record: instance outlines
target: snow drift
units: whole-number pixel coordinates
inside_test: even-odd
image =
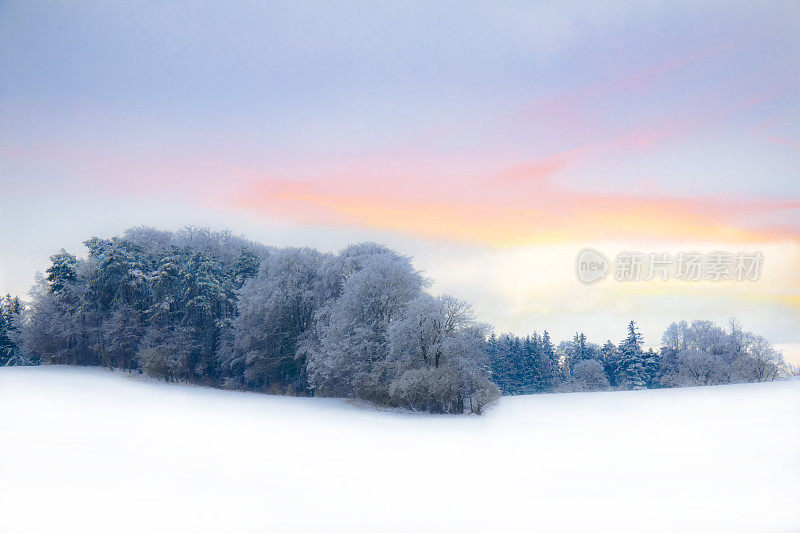
[[[332,399],[276,397],[150,382],[118,372],[62,367],[0,368],[0,532],[179,531],[194,532],[311,531],[795,531],[800,528],[800,381],[664,390],[506,397],[485,416],[438,416],[376,411]]]

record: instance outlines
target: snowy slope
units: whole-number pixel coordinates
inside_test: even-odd
[[[1,532],[316,531],[800,531],[800,381],[676,390],[509,397],[485,417],[449,417],[380,412],[329,399],[271,397],[155,383],[97,369],[41,368],[0,368],[0,528]]]

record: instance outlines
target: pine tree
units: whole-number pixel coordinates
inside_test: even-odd
[[[548,370],[546,378],[547,386],[548,390],[556,386],[560,378],[560,366],[555,348],[550,338],[549,332],[545,330],[543,333],[541,341],[541,352],[543,360],[548,364]]]
[[[93,237],[83,242],[87,248],[89,252],[89,256],[98,258],[102,256],[112,245],[112,241],[107,239],[102,239],[97,237]]]
[[[537,342],[529,335],[522,341],[521,352],[521,383],[520,392],[523,394],[530,394],[536,391],[540,372],[538,367],[539,359]]]
[[[487,355],[489,360],[491,380],[497,385],[501,392],[505,391],[506,385],[504,382],[505,378],[505,371],[503,361],[499,355],[499,349],[497,335],[492,331],[487,341]]]
[[[643,354],[643,366],[646,384],[647,388],[654,388],[659,386],[659,381],[661,366],[661,361],[659,353],[650,348],[645,352]]]
[[[227,287],[219,261],[206,252],[196,252],[189,260],[186,270],[184,301],[184,313],[182,325],[191,329],[195,342],[196,350],[186,374],[195,374],[198,379],[208,379],[214,377],[216,369],[216,353],[222,327],[229,325],[229,320],[233,318],[235,307],[235,296],[231,288]]]
[[[620,368],[619,353],[617,348],[609,339],[603,346],[600,351],[601,362],[603,363],[605,372],[610,385],[615,387],[620,385]]]
[[[490,337],[488,343],[488,348],[492,381],[496,384],[503,394],[516,394],[517,390],[515,380],[515,368],[511,346],[510,335],[503,335],[498,338],[493,333]]]
[[[509,359],[511,364],[511,373],[510,377],[512,390],[514,394],[521,394],[524,387],[524,369],[522,348],[522,344],[517,336],[508,336]]]
[[[552,363],[548,356],[544,353],[542,337],[535,331],[531,337],[530,347],[533,353],[533,357],[535,361],[535,373],[533,377],[532,388],[532,392],[544,392],[550,389],[552,378]]]
[[[643,338],[641,334],[637,329],[634,321],[631,321],[628,326],[628,335],[625,340],[620,343],[619,349],[622,384],[625,388],[632,389],[641,389],[645,388],[647,383],[644,362],[644,355],[642,350]]]
[[[241,253],[233,268],[233,281],[235,289],[240,289],[246,280],[249,278],[255,277],[258,272],[261,261],[258,255],[251,249],[246,247],[242,247]]]
[[[46,271],[48,275],[46,278],[50,285],[50,291],[53,293],[61,292],[68,284],[77,281],[77,258],[62,248],[58,253],[50,257],[52,264]]]
[[[161,257],[156,259],[156,265],[150,275],[150,290],[152,301],[146,312],[151,324],[163,326],[179,322],[183,312],[187,278],[186,266],[190,252],[188,249],[181,249],[176,246],[172,246],[161,254]]]
[[[17,327],[17,320],[21,313],[21,303],[17,297],[13,297],[9,294],[4,297],[0,297],[0,366],[4,366],[14,361],[19,354],[19,349],[13,337]]]
[[[570,375],[574,365],[581,361],[592,359],[594,354],[587,342],[586,336],[582,331],[574,335],[571,345],[568,344],[566,349],[563,364],[565,374]]]

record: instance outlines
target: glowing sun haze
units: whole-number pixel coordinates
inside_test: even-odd
[[[415,257],[416,264],[437,281],[433,288],[473,301],[480,317],[503,331],[527,332],[546,328],[562,339],[581,329],[598,341],[622,337],[626,320],[639,320],[651,344],[671,320],[736,316],[743,324],[780,342],[800,342],[800,4],[794,2],[722,2],[482,3],[460,2],[414,3],[83,3],[68,6],[14,1],[0,4],[0,203],[0,290],[23,294],[60,246],[82,254],[80,242],[91,235],[109,236],[135,224],[175,228],[189,223],[229,229],[278,245],[309,245],[332,251],[356,240],[376,239]],[[761,251],[765,258],[762,278],[755,282],[660,282],[580,284],[574,274],[575,253],[588,245],[604,252]]]

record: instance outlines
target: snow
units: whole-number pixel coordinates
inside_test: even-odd
[[[276,397],[159,383],[99,369],[40,367],[0,368],[0,532],[64,532],[425,531],[800,531],[800,381],[670,390],[549,395],[505,398],[484,417],[449,417],[378,411],[333,399]]]

